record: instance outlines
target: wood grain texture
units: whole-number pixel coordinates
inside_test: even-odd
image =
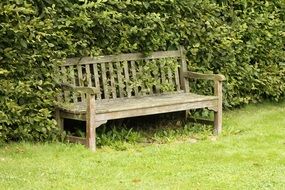
[[[62,89],[63,91],[64,98],[64,102],[70,102],[70,92],[66,90]],[[65,76],[63,78],[63,83],[67,83],[67,75],[66,77],[67,73],[66,69],[63,65],[63,67],[61,67],[61,75]]]
[[[174,105],[183,103],[200,102],[202,105],[204,101],[209,101],[218,102],[218,96],[206,96],[189,93],[172,93],[170,94],[164,94],[149,96],[143,96],[128,98],[123,98],[104,100],[99,101],[98,99],[96,102],[96,114],[125,111],[130,110],[137,110],[142,108],[159,107],[159,106]],[[86,113],[87,104],[83,102],[77,102],[79,103],[66,105],[66,107],[62,107],[61,109],[71,113],[78,114],[82,114]]]
[[[87,102],[86,117],[86,145],[90,150],[95,151],[96,151],[96,127],[95,114],[96,116],[95,107],[95,95],[91,95],[89,94],[87,98]]]
[[[84,83],[85,79],[83,78],[82,65],[77,65],[78,79],[79,86],[82,87],[84,86]],[[83,103],[86,99],[85,96],[85,95],[84,93],[80,92],[80,98]]]
[[[226,80],[225,76],[220,74],[207,74],[195,72],[193,72],[188,71],[184,73],[184,77],[188,78],[199,79],[211,80],[218,81],[222,81]]]
[[[93,57],[73,58],[68,58],[63,65],[64,66],[77,65],[79,64],[80,65],[99,63],[116,62],[120,62],[128,60],[130,61],[147,60],[151,59],[170,58],[174,58],[179,57],[181,56],[180,51],[176,51],[166,51],[154,52],[151,54],[146,56],[145,54],[141,53],[131,53],[127,54],[111,55],[101,56]]]
[[[55,119],[57,123],[58,126],[61,130],[62,132],[64,129],[64,120],[61,116],[60,109],[56,109],[55,114]]]
[[[222,131],[222,82],[220,81],[215,81],[215,85],[214,91],[215,97],[216,95],[218,97],[218,101],[217,110],[218,111],[214,112],[214,120],[215,134],[219,135]]]
[[[185,72],[187,72],[187,65],[186,60],[185,51],[184,47],[181,46],[179,49],[180,53],[180,59],[181,57],[180,63],[181,63],[179,71],[180,71],[180,85],[182,89],[186,92],[190,92],[189,86],[189,82],[185,77]]]
[[[106,69],[105,64],[101,64],[101,71],[102,79],[103,93],[104,91],[103,95],[105,99],[109,99],[109,87],[106,73]]]
[[[95,87],[98,87],[96,88],[100,89],[100,85],[99,74],[97,64],[92,64],[93,68],[94,75],[93,75]],[[101,93],[97,95],[96,94],[96,98],[100,100],[101,98]]]
[[[137,76],[135,61],[131,61],[131,67],[132,79],[135,83],[136,82],[137,78],[136,74]],[[139,95],[138,91],[138,87],[136,86],[133,87],[134,91],[134,96],[138,96]]]
[[[131,90],[129,82],[130,82],[130,77],[128,65],[128,61],[124,61],[123,64],[124,71],[125,81],[126,91],[127,97],[131,97],[131,91],[133,90]]]
[[[116,62],[115,65],[116,65],[117,73],[117,79],[118,81],[117,86],[118,84],[119,97],[124,97],[124,85],[122,71],[121,63],[120,62]]]
[[[147,92],[151,95],[153,95],[154,91],[153,93],[153,86],[146,86],[147,90]],[[145,65],[148,66],[149,65],[151,60],[145,60]],[[151,76],[151,72],[149,69],[147,72],[148,76]]]
[[[116,89],[116,85],[115,81],[114,72],[113,63],[110,63],[108,64],[110,76],[111,90],[112,98],[117,98]]]
[[[159,67],[160,71],[161,84],[166,84],[167,83],[165,69],[164,70],[164,66],[161,62]]]
[[[70,74],[71,82],[70,80],[71,85],[76,86],[76,81],[75,70],[74,66],[71,66],[69,67],[70,71],[69,76]],[[74,102],[74,103],[78,102],[77,96],[78,98],[77,93],[76,95],[73,91],[72,95],[72,99]]]
[[[142,81],[140,87],[141,88],[138,95],[141,96],[141,95],[144,96],[147,94],[146,91],[146,87],[144,83],[144,81]],[[139,63],[138,68],[138,74],[139,76],[143,76],[144,75],[142,63]]]
[[[95,87],[90,87],[76,86],[66,83],[62,83],[61,86],[64,90],[75,91],[84,93],[93,94],[100,94],[100,89],[99,89]]]
[[[174,73],[175,82],[176,90],[179,91],[181,89],[180,84],[179,74],[179,70],[177,68]]]
[[[92,82],[91,77],[92,79],[90,69],[90,65],[88,65],[90,64],[86,65],[85,69],[86,67],[86,75],[87,85],[88,87],[92,87]]]
[[[209,101],[197,102],[193,102],[177,104],[169,105],[164,105],[156,107],[148,107],[137,109],[128,110],[124,110],[116,112],[112,112],[104,113],[96,115],[97,119],[100,120],[107,120],[132,117],[150,115],[162,113],[166,113],[180,111],[191,109],[205,108],[214,106],[216,103],[212,100],[207,100]]]

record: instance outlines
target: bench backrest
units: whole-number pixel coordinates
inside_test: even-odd
[[[182,73],[187,70],[185,58],[184,49],[180,48],[179,50],[154,52],[147,56],[141,53],[134,53],[94,57],[72,58],[67,59],[65,63],[61,67],[61,72],[64,77],[63,82],[78,86],[83,86],[96,87],[100,88],[101,94],[96,96],[96,99],[108,99],[138,96],[143,96],[162,93],[172,91],[170,92],[188,91],[189,86]],[[74,96],[72,101],[76,102],[85,101],[86,95],[82,94],[78,96]]]

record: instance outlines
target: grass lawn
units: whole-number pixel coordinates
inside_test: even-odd
[[[183,141],[178,139],[165,144],[154,143],[147,145],[140,143],[128,146],[127,150],[119,151],[109,147],[103,147],[95,154],[90,152],[80,145],[70,145],[59,143],[33,144],[26,143],[3,145],[0,149],[0,189],[100,189],[203,189],[285,189],[285,103],[274,104],[267,103],[254,105],[238,110],[225,112],[224,117],[224,134],[217,139],[210,137],[200,140],[187,139]]]

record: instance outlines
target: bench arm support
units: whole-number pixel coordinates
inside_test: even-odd
[[[188,71],[186,72],[184,72],[184,77],[186,78],[201,79],[211,80],[218,81],[225,81],[226,79],[224,75],[220,74],[207,74],[194,72]]]
[[[100,94],[100,90],[98,88],[92,87],[83,87],[71,85],[72,84],[61,83],[60,86],[65,90],[72,90],[76,91],[81,92],[92,95],[99,94]]]
[[[225,81],[226,79],[224,75],[218,74],[204,74],[202,73],[192,72],[189,71],[184,73],[184,77],[187,78],[199,79],[214,80],[214,95],[218,97],[218,100],[216,108],[214,115],[214,120],[215,134],[220,134],[222,130],[222,81]]]
[[[96,105],[95,96],[96,94],[100,94],[100,89],[93,87],[81,87],[68,84],[64,83],[61,83],[60,85],[63,89],[64,90],[72,90],[87,94],[87,98],[86,103],[87,103],[86,114],[86,146],[93,151],[96,151],[96,123],[95,119],[96,115]]]

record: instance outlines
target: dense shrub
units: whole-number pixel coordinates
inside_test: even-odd
[[[55,93],[56,69],[61,60],[67,56],[96,55],[124,52],[153,51],[158,50],[175,49],[180,43],[186,47],[189,64],[189,69],[205,72],[224,73],[228,79],[225,85],[225,99],[224,103],[226,107],[237,106],[251,102],[261,101],[265,99],[273,99],[278,100],[284,97],[285,79],[285,70],[280,64],[285,63],[284,45],[285,41],[285,2],[281,0],[272,1],[254,0],[233,1],[219,0],[215,1],[205,0],[172,0],[124,1],[110,0],[106,1],[48,0],[2,0],[0,4],[0,133],[0,139],[7,140],[17,140],[22,139],[39,140],[56,138],[57,133],[56,124],[52,118]],[[198,82],[191,88],[202,93],[207,93],[213,90],[207,83]]]
[[[7,139],[11,139],[15,140],[22,139],[38,139],[47,138],[53,136],[55,130],[56,124],[51,118],[51,108],[53,104],[54,91],[53,76],[53,71],[57,65],[57,60],[61,58],[64,52],[57,48],[57,44],[64,40],[65,34],[55,27],[52,18],[55,13],[51,11],[43,18],[40,17],[37,7],[27,2],[17,1],[0,2],[0,57],[1,61],[0,80],[1,84],[0,95],[0,137]],[[48,8],[45,12],[48,13]]]
[[[226,84],[225,93],[226,97],[224,103],[227,107],[240,105],[264,100],[265,98],[278,100],[284,96],[284,67],[280,66],[285,60],[285,53],[284,49],[285,39],[284,33],[285,29],[284,21],[285,5],[284,1],[276,1],[272,2],[264,1],[229,1],[229,3],[224,1],[220,6],[219,16],[215,16],[215,20],[209,21],[202,38],[190,37],[194,41],[188,57],[194,67],[201,71],[206,70],[216,72],[220,72],[226,75],[228,80]],[[204,19],[206,24],[208,19]],[[216,21],[217,17],[221,18]]]

